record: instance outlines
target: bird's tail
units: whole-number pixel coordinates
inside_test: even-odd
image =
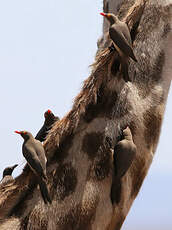
[[[121,180],[119,178],[115,178],[115,180],[113,177],[113,180],[111,190],[111,198],[112,204],[116,203],[117,205],[120,201],[121,197]]]
[[[132,53],[131,58],[136,62],[138,62],[134,54],[135,53]]]
[[[128,70],[128,63],[126,62],[121,62],[121,71],[123,75],[123,77],[126,82],[131,81],[129,77]]]
[[[43,199],[46,204],[47,204],[47,202],[51,203],[52,202],[50,197],[48,189],[46,183],[44,179],[40,179],[39,182],[40,191]]]

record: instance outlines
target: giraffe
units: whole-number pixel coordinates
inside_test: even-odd
[[[12,182],[0,189],[0,230],[19,230],[27,229],[32,230],[105,230],[119,230],[140,188],[147,173],[155,152],[159,137],[166,101],[171,80],[172,62],[168,57],[172,55],[172,38],[171,27],[172,23],[171,12],[172,0],[142,0],[108,1],[104,0],[104,6],[110,11],[117,7],[118,16],[128,23],[134,43],[134,51],[138,58],[138,63],[129,62],[129,74],[134,81],[125,83],[119,71],[119,62],[117,53],[108,48],[110,42],[106,35],[98,41],[99,48],[89,77],[85,81],[82,89],[76,98],[72,108],[66,116],[55,123],[44,143],[47,159],[47,169],[48,185],[52,201],[52,205],[45,205],[41,198],[35,177],[27,165],[19,176]],[[121,132],[126,126],[130,127],[137,150],[136,156],[131,166],[121,181],[121,185],[115,192],[115,200],[113,204],[110,197],[113,180],[113,149]]]

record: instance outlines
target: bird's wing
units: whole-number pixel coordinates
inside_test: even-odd
[[[33,148],[29,146],[24,146],[23,149],[23,154],[29,165],[38,176],[46,178],[45,174],[44,176],[44,171],[41,164],[39,159],[34,149],[35,148]]]
[[[39,159],[41,165],[44,171],[44,174],[46,174],[46,165],[47,159],[45,155],[45,151],[43,146],[41,142],[37,140],[35,142],[36,145],[35,146],[37,155]]]
[[[124,37],[122,33],[121,28],[119,25],[115,24],[113,25],[109,28],[109,33],[110,37],[112,40],[120,49],[125,55],[130,57],[135,61],[137,61],[133,52],[133,50],[126,38]]]
[[[130,32],[128,27],[126,23],[122,22],[121,21],[121,25],[123,29],[122,28],[122,33],[125,38],[128,42],[131,47],[132,47],[132,42]]]
[[[47,182],[43,180],[39,180],[39,184],[42,197],[45,203],[49,202],[50,203],[51,203],[51,199],[49,193],[46,183]]]
[[[114,164],[116,175],[119,177],[121,177],[126,173],[130,166],[134,158],[136,152],[134,146],[135,146],[134,143],[126,141],[127,140],[123,140],[119,142],[118,142],[114,149]]]
[[[122,173],[120,173],[121,169],[121,160],[122,160],[120,156],[122,151],[124,150],[121,148],[121,146],[120,141],[119,143],[115,145],[114,150],[114,164],[115,174],[118,175]]]

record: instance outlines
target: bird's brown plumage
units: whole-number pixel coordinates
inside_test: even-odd
[[[128,126],[127,128],[123,130],[122,140],[118,141],[114,148],[114,175],[111,190],[111,200],[113,204],[115,201],[118,202],[119,196],[118,197],[117,191],[120,191],[121,189],[121,179],[126,173],[130,167],[136,154],[136,145],[134,144],[130,128]]]
[[[128,126],[127,128],[123,130],[123,134],[124,138],[122,140],[117,143],[114,149],[114,160],[115,176],[119,178],[123,177],[131,165],[134,158],[136,154],[136,146],[133,141],[131,132]]]
[[[45,203],[49,202],[50,204],[51,202],[51,200],[49,196],[48,189],[46,183],[46,178],[47,180],[46,173],[46,164],[47,160],[45,154],[44,148],[41,142],[35,139],[30,132],[24,131],[19,131],[21,132],[16,131],[16,133],[19,133],[24,138],[24,142],[22,148],[23,155],[27,161],[28,164],[36,176],[38,180],[38,182],[40,186],[40,190]]]
[[[52,111],[51,110],[47,110],[44,114],[44,116],[45,120],[43,125],[36,135],[35,138],[36,139],[42,142],[45,141],[46,137],[48,133],[52,127],[52,126],[55,122],[59,120],[59,117],[54,115]]]
[[[11,182],[14,180],[12,175],[13,171],[18,165],[19,164],[16,164],[10,167],[5,168],[3,172],[3,177],[1,181],[0,180],[0,184],[1,186]]]
[[[125,81],[129,81],[131,80],[128,74],[128,59],[129,57],[133,59],[136,63],[137,61],[137,60],[134,54],[133,50],[131,37],[129,29],[126,23],[119,20],[118,17],[113,14],[109,13],[108,14],[104,13],[102,13],[100,14],[107,18],[108,21],[110,22],[109,35],[112,41],[115,48],[119,54],[121,65],[121,71],[123,75]]]

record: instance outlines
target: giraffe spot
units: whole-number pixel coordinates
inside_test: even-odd
[[[91,133],[88,133],[84,136],[82,144],[82,150],[86,153],[87,153],[88,156],[90,160],[93,160],[97,154],[98,150],[100,146],[103,142],[103,138],[104,138],[103,134],[99,132],[95,132]]]
[[[92,166],[88,175],[88,179],[92,179],[91,178],[99,181],[103,180],[107,177],[109,176],[112,167],[111,162],[112,157],[111,154],[112,154],[109,148],[107,148],[103,145],[101,145],[101,147],[98,152],[97,155],[94,160]]]
[[[71,146],[72,146],[73,140],[73,135],[70,135],[66,136],[64,140],[60,143],[58,148],[56,150],[51,161],[61,162],[68,156],[68,152]]]
[[[131,172],[130,170],[131,176],[132,177],[130,177],[132,181],[131,192],[131,197],[134,198],[136,197],[140,189],[147,172],[147,170],[145,170],[146,166],[146,162],[145,157],[144,155],[139,155],[137,156],[136,154],[136,157],[133,162],[131,166]]]
[[[144,179],[146,175],[146,171],[145,173],[146,170],[144,170],[143,164],[139,164],[140,167],[137,166],[135,169],[133,174],[132,175],[132,182],[131,193],[131,197],[134,197],[134,199],[137,195],[142,185]]]
[[[33,197],[33,192],[38,183],[36,177],[31,176],[30,179],[29,185],[28,185],[27,189],[23,190],[21,197],[20,195],[20,200],[18,202],[13,208],[10,212],[9,215],[9,216],[13,216],[14,215],[19,217],[22,216],[22,215],[26,209],[28,205],[27,206],[27,201],[32,199]],[[30,170],[30,175],[32,175],[32,173]]]
[[[84,115],[84,119],[87,123],[91,122],[94,118],[98,117],[101,111],[101,104],[96,104],[90,103],[87,107],[86,111]]]
[[[148,148],[152,147],[151,146],[151,145],[155,145],[158,140],[160,134],[160,130],[162,121],[162,116],[153,108],[152,108],[148,110],[143,114],[145,128],[144,133],[145,142],[146,142]]]
[[[53,188],[57,190],[53,192],[56,194],[58,200],[63,200],[74,192],[77,184],[77,174],[76,170],[72,167],[71,163],[66,163],[64,164],[60,164],[56,171],[54,176],[53,179]]]
[[[112,110],[117,100],[117,93],[115,92],[111,92],[111,94],[106,95],[102,86],[101,89],[99,91],[97,99],[97,103],[96,104],[90,103],[87,107],[86,111],[84,115],[84,120],[89,123],[90,122],[95,118],[98,117],[111,117],[112,115]]]
[[[91,103],[87,106],[86,111],[84,115],[84,117],[85,121],[89,123],[90,122],[95,118],[99,116],[100,116],[102,109],[103,105],[102,94],[103,90],[102,87],[99,91],[99,93],[97,97],[97,101],[95,105],[95,103]]]
[[[116,92],[115,91],[109,92],[111,93],[107,92],[109,93],[105,96],[105,98],[103,94],[102,97],[104,97],[104,101],[104,103],[102,109],[104,111],[103,116],[105,116],[109,118],[112,118],[112,115],[113,109],[116,103],[118,96]]]
[[[60,230],[93,230],[92,227],[92,222],[94,221],[96,213],[96,210],[98,202],[93,200],[92,201],[88,207],[84,207],[82,203],[82,207],[80,204],[78,205],[74,208],[69,211],[65,216],[60,218],[58,223],[57,224]]]

